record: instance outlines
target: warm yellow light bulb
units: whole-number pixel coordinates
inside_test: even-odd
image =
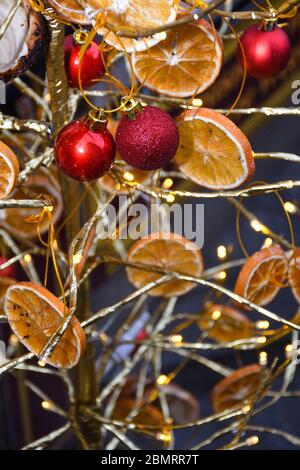
[[[73,264],[75,265],[79,264],[82,258],[82,255],[80,254],[77,254],[73,255]]]
[[[174,182],[173,181],[171,178],[166,178],[163,182],[162,186],[163,186],[164,189],[170,189],[173,185]]]
[[[257,321],[255,325],[257,329],[268,329],[269,327],[269,321],[265,320],[259,320],[261,321]]]
[[[126,171],[123,176],[126,181],[132,182],[134,180],[134,176],[131,172],[127,171]]]
[[[167,202],[171,203],[175,201],[175,196],[172,194],[168,194],[166,198]]]
[[[42,401],[41,405],[43,409],[48,410],[52,409],[53,407],[52,403],[50,401],[46,400]]]
[[[156,381],[158,385],[165,385],[169,383],[170,382],[170,378],[166,375],[163,374],[159,376]]]
[[[253,219],[250,223],[251,227],[256,231],[258,232],[261,231],[262,226],[260,222],[256,219]]]
[[[258,444],[259,440],[259,437],[257,436],[253,436],[249,437],[246,441],[248,446],[250,446]]]
[[[221,271],[217,274],[219,275],[217,276],[219,280],[225,280],[227,276],[227,275],[226,271]]]
[[[165,431],[157,433],[157,439],[166,443],[170,442],[171,438],[171,434],[170,431]]]
[[[262,248],[266,248],[271,246],[273,242],[273,240],[269,237],[267,237],[264,242]]]
[[[177,344],[175,345],[180,345],[182,342],[183,338],[182,336],[178,334],[179,335],[173,335],[171,338],[172,343]]]
[[[32,259],[32,256],[30,254],[26,254],[24,257],[24,261],[27,263],[30,263]]]
[[[268,360],[268,356],[266,352],[265,351],[261,351],[259,355],[259,363],[263,366],[265,366],[266,365]]]
[[[221,315],[221,312],[219,310],[215,310],[214,312],[213,310],[213,314],[212,312],[211,318],[215,321],[219,319]]]
[[[225,246],[221,245],[219,246],[218,246],[217,250],[217,254],[218,258],[222,259],[226,258],[227,254],[227,250]]]
[[[295,205],[292,203],[288,201],[284,203],[284,207],[287,212],[292,213],[292,214],[296,212],[297,209]]]

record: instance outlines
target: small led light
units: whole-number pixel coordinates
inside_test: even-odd
[[[262,226],[260,222],[256,219],[253,219],[250,223],[251,227],[256,231],[258,232],[261,231]]]
[[[258,444],[259,440],[259,437],[257,436],[253,436],[249,437],[246,441],[248,446],[250,446]]]
[[[73,264],[75,265],[79,264],[82,258],[82,255],[80,254],[77,254],[73,255]]]
[[[217,276],[218,279],[221,280],[225,280],[227,276],[227,275],[226,271],[220,271]]]
[[[201,107],[203,103],[203,101],[199,98],[194,98],[196,99],[193,99],[191,104],[193,105],[191,106],[197,107]]]
[[[54,250],[57,250],[58,249],[58,245],[57,240],[53,240],[53,244],[52,245]]]
[[[268,360],[268,356],[266,352],[265,351],[261,351],[259,355],[259,363],[263,366],[265,366],[266,365]]]
[[[156,434],[157,439],[166,443],[170,442],[171,438],[171,434],[170,431],[163,431],[165,432],[160,432]]]
[[[269,325],[269,321],[265,320],[259,320],[261,321],[257,321],[255,325],[257,329],[264,329],[262,330],[268,329],[270,324]]]
[[[262,248],[266,248],[271,246],[273,242],[273,240],[271,238],[267,237],[264,242]]]
[[[227,250],[225,246],[221,245],[219,246],[218,246],[217,250],[217,254],[218,258],[222,259],[226,258],[227,254]]]
[[[43,409],[48,410],[52,409],[53,407],[52,403],[50,401],[46,400],[42,401],[41,405]]]
[[[163,374],[159,376],[156,381],[158,385],[165,385],[169,383],[170,382],[170,378],[166,375]]]
[[[26,254],[24,257],[24,261],[27,263],[30,263],[32,260],[32,256],[30,254]]]
[[[291,344],[287,344],[289,345],[286,345],[285,349],[285,353],[287,358],[291,357],[293,350],[293,345]]]
[[[213,311],[213,312],[211,316],[212,320],[216,321],[217,320],[220,318],[221,314],[220,310],[217,310]]]
[[[180,335],[173,335],[171,338],[172,343],[179,345],[182,343],[183,337]]]
[[[166,198],[167,202],[171,203],[175,201],[175,196],[172,194],[168,194]]]
[[[243,414],[247,414],[250,410],[251,409],[250,405],[245,405],[241,410]]]
[[[123,176],[126,181],[132,182],[134,180],[134,176],[131,172],[127,171],[126,171]]]
[[[45,367],[46,363],[47,362],[43,359],[42,359],[38,361],[38,365],[41,367]]]
[[[167,36],[166,32],[159,32],[161,33],[156,33],[154,36],[155,38],[160,40],[161,41],[165,40],[167,37]]]
[[[162,186],[163,186],[164,189],[170,189],[173,185],[174,182],[173,181],[171,178],[166,178],[163,182]]]
[[[284,206],[285,210],[289,213],[293,213],[291,214],[295,213],[297,209],[295,205],[292,203],[288,201],[284,203]]]
[[[267,340],[265,336],[262,336],[257,338],[257,343],[262,344],[266,343]]]

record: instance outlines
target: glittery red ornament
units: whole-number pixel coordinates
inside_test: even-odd
[[[258,79],[265,78],[269,78],[275,76],[283,70],[287,64],[289,60],[291,52],[291,45],[288,36],[282,29],[275,25],[271,26],[270,30],[268,30],[268,24],[260,26],[254,25],[248,28],[243,34],[240,39],[244,50],[246,62],[246,69],[248,75]],[[237,51],[238,58],[241,65],[243,66],[244,60],[240,45]]]
[[[0,271],[0,277],[15,278],[15,269],[14,265],[11,265],[1,270]],[[8,260],[6,257],[0,256],[0,266],[8,261]]]
[[[79,68],[80,70],[80,74],[81,84],[83,88],[87,88],[93,85],[93,80],[97,80],[104,74],[105,70],[98,44],[93,40],[85,52],[81,62],[80,59],[80,52],[82,45],[79,34],[66,36],[64,45],[65,61],[65,67],[70,87],[79,88]]]
[[[142,170],[153,170],[161,168],[171,161],[177,150],[179,143],[179,134],[174,120],[164,111],[159,108],[150,106],[143,107],[135,100],[131,99],[124,105],[123,116],[118,126],[116,133],[116,147],[123,160],[133,167]]]
[[[75,179],[84,181],[93,180],[99,178],[109,171],[115,156],[115,143],[112,136],[106,127],[107,121],[100,119],[96,119],[94,112],[91,112],[87,118],[69,123],[59,133],[55,142],[54,148],[56,161],[64,173]]]

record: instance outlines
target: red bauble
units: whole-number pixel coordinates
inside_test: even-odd
[[[263,26],[253,25],[244,32],[240,39],[244,50],[246,62],[246,68],[248,75],[258,79],[263,78],[269,78],[275,76],[285,68],[289,60],[291,52],[291,45],[288,36],[282,29],[275,25],[272,30],[268,31]],[[243,66],[243,56],[240,45],[237,52],[240,64]]]
[[[107,129],[105,123],[95,122],[91,119],[91,112],[89,117],[69,123],[59,133],[55,142],[54,148],[56,161],[64,173],[77,180],[86,181],[97,179],[109,171],[115,156],[115,143],[113,137]]]
[[[127,113],[125,106],[125,111],[116,131],[116,147],[123,160],[133,167],[142,170],[153,170],[161,168],[171,161],[177,150],[179,143],[179,134],[174,120],[164,111],[159,108],[148,106],[142,108],[139,103],[135,103]]]
[[[10,265],[2,270],[0,270],[0,277],[15,278],[15,267],[14,265]],[[0,266],[8,261],[8,260],[6,257],[0,256]]]
[[[81,84],[83,88],[87,88],[93,85],[93,80],[97,80],[104,74],[105,70],[100,51],[97,42],[92,41],[85,53],[80,64],[80,57],[79,57],[82,44],[76,42],[72,34],[65,38],[64,50],[65,54],[65,66],[68,79],[69,85],[75,88],[79,88],[79,67],[80,71]]]

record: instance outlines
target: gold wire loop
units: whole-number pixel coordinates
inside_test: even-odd
[[[74,31],[73,36],[75,43],[81,45],[85,44],[86,41],[88,37],[89,33],[87,30],[83,29],[76,29],[78,30]]]
[[[127,96],[125,96],[121,98],[121,103],[120,101],[121,107],[121,111],[126,112],[130,112],[136,109],[140,104],[139,100],[133,97]]]

